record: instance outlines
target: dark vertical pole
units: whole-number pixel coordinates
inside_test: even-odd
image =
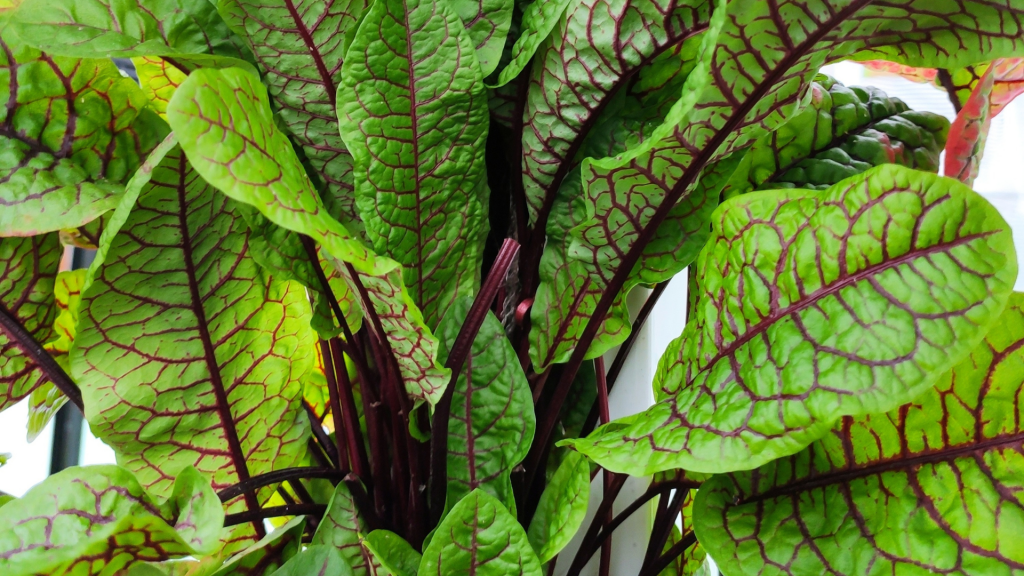
[[[80,461],[83,424],[83,416],[76,407],[70,404],[65,404],[57,413],[54,420],[54,432],[51,455],[50,475],[56,473],[67,468],[78,465]],[[88,268],[95,256],[95,251],[78,248],[73,249],[71,269],[79,269]]]

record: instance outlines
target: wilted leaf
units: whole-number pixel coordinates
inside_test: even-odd
[[[0,570],[6,576],[37,575],[58,576],[69,574],[82,576],[109,575],[134,562],[155,561],[211,552],[216,548],[224,516],[219,500],[205,479],[191,467],[181,470],[166,502],[158,502],[149,496],[130,472],[116,466],[71,467],[49,477],[20,498],[0,507],[0,524],[6,528],[0,535]]]
[[[512,469],[525,459],[532,443],[536,420],[530,387],[513,347],[500,321],[488,311],[462,367],[452,398],[448,432],[446,512],[470,492],[479,488],[495,497],[514,514],[516,509],[511,480]],[[438,329],[438,335],[442,342],[441,359],[446,360],[470,311],[472,300],[463,297],[453,304]]]
[[[81,226],[116,206],[125,181],[167,132],[166,126],[153,111],[147,108],[147,99],[134,82],[121,76],[114,64],[108,60],[84,60],[49,55],[4,36],[0,41],[0,100],[10,104],[0,110],[0,209],[0,236],[28,236]]]
[[[1024,569],[1024,553],[1018,536],[1024,532],[1024,430],[1021,426],[1024,410],[1024,295],[1017,293],[980,346],[915,401],[887,413],[843,418],[828,434],[799,453],[753,471],[719,476],[704,484],[697,498],[697,533],[726,575],[854,575],[892,573],[912,575],[1014,574]]]
[[[529,527],[528,538],[541,564],[545,564],[555,557],[572,539],[582,524],[589,504],[590,486],[590,466],[588,460],[577,452],[569,452],[550,480],[541,496],[537,509]]]
[[[482,76],[468,36],[462,29],[462,22],[444,3],[380,0],[369,9],[356,34],[343,69],[343,81],[337,96],[342,135],[354,158],[357,207],[375,251],[402,263],[404,281],[429,327],[435,327],[453,301],[463,295],[472,296],[479,287],[483,244],[486,234],[487,185],[485,176],[484,147],[488,124],[487,101]]]
[[[1007,224],[989,203],[957,181],[889,165],[847,180],[825,191],[772,191],[735,197],[715,213],[711,240],[696,263],[701,288],[691,321],[662,357],[655,380],[658,404],[643,413],[605,426],[574,446],[608,469],[642,475],[673,468],[706,473],[748,469],[797,451],[823,435],[838,417],[889,410],[922,393],[941,374],[970,351],[1002,309],[1017,274],[1016,258]]]
[[[296,465],[305,455],[308,430],[300,404],[303,377],[312,367],[315,335],[308,325],[309,306],[301,286],[268,276],[249,255],[246,225],[232,200],[217,192],[191,169],[184,154],[169,138],[133,180],[103,237],[85,289],[78,333],[71,352],[73,370],[86,398],[86,416],[94,433],[115,449],[121,464],[135,472],[143,485],[156,494],[166,494],[177,471],[191,464],[210,477],[218,490],[255,475]],[[258,504],[239,500],[228,507],[234,511]]]
[[[417,575],[426,576],[464,574],[476,576],[506,576],[510,574],[525,576],[542,576],[541,567],[536,555],[530,545],[525,532],[516,520],[498,500],[479,488],[469,494],[453,507],[443,522],[439,525],[423,555]]]

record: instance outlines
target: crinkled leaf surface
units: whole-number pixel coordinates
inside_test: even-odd
[[[372,558],[361,542],[367,531],[366,525],[360,516],[350,491],[344,483],[338,483],[329,503],[328,508],[313,537],[312,544],[320,546],[329,546],[338,550],[343,558],[352,569],[354,576],[375,576]]]
[[[518,76],[529,64],[540,45],[547,39],[569,5],[578,0],[534,0],[523,10],[522,19],[519,31],[509,55],[509,61],[502,70],[494,87],[499,87],[503,86]]]
[[[697,498],[697,533],[725,574],[845,575],[886,574],[1024,574],[1024,555],[1019,536],[1024,530],[1024,404],[1024,295],[1017,293],[985,339],[970,355],[916,400],[888,413],[843,418],[827,435],[801,452],[752,471],[718,476],[704,485]]]
[[[826,191],[770,191],[739,196],[720,207],[712,221],[712,238],[696,263],[701,288],[691,321],[663,355],[654,381],[659,402],[646,412],[603,427],[574,447],[611,470],[641,475],[672,468],[708,473],[748,469],[797,451],[825,433],[837,417],[889,410],[921,393],[974,346],[1003,308],[1017,274],[1016,257],[1007,224],[988,202],[958,182],[888,164],[842,182]]]
[[[483,77],[490,75],[499,64],[513,17],[514,0],[452,0],[451,7],[464,24],[471,45],[476,49],[476,53]]]
[[[294,518],[285,524],[267,535],[258,542],[251,545],[229,559],[224,565],[214,572],[211,576],[268,576],[297,554],[302,548],[302,537],[306,521],[305,516]]]
[[[560,183],[568,173],[590,127],[616,91],[621,89],[639,69],[665,51],[670,50],[688,37],[706,30],[709,24],[711,3],[706,0],[664,0],[652,2],[637,0],[583,0],[572,5],[536,53],[537,64],[533,68],[524,118],[523,141],[523,178],[532,223],[539,214],[550,210]]]
[[[302,286],[268,276],[249,254],[246,224],[231,199],[219,193],[191,169],[183,152],[169,138],[129,185],[129,191],[105,232],[84,293],[78,333],[71,352],[73,372],[82,388],[92,431],[117,451],[119,463],[135,472],[144,486],[156,494],[165,494],[178,471],[191,464],[210,477],[218,490],[255,475],[297,465],[305,455],[308,430],[301,406],[302,379],[312,367],[315,335],[309,325],[309,305]],[[240,499],[228,506],[233,512],[245,506]]]
[[[740,194],[758,189],[796,188],[823,189],[875,166],[890,163],[932,172],[938,172],[939,160],[949,128],[949,121],[934,113],[910,111],[903,102],[875,88],[847,87],[827,77],[820,77],[811,87],[811,102],[783,125],[754,143],[747,157],[747,164],[737,171],[736,178],[746,177],[744,181],[733,181],[726,195]]]
[[[336,267],[325,259],[322,247],[317,246],[317,262],[312,262],[298,234],[274,224],[250,205],[240,205],[241,211],[249,226],[250,232],[250,246],[254,259],[273,275],[294,280],[306,287],[313,302],[313,312],[312,325],[325,340],[343,333],[342,327],[336,319],[316,269],[318,265],[327,281],[330,292],[338,303],[342,313],[353,333],[360,327],[361,311],[354,293]]]
[[[484,146],[488,125],[487,99],[481,73],[469,39],[457,15],[442,2],[383,0],[371,6],[357,32],[343,68],[343,82],[337,97],[342,134],[355,160],[357,206],[375,250],[403,264],[404,280],[430,328],[436,326],[456,297],[474,294],[479,287],[482,252],[486,231],[487,184],[485,179]]]
[[[280,568],[273,572],[273,576],[352,576],[353,570],[342,557],[337,549],[329,546],[312,545],[285,562]]]
[[[31,336],[34,342],[24,342],[0,330],[0,411],[18,402],[49,381],[36,363],[26,353],[27,347],[39,347],[54,336],[53,324],[56,316],[54,285],[63,249],[55,232],[39,236],[0,238],[0,313],[14,320]]]
[[[24,0],[13,21],[14,30],[23,38],[43,50],[54,54],[87,58],[101,58],[177,54],[214,54],[242,58],[244,53],[211,2],[183,0]]]
[[[450,509],[470,492],[479,488],[495,497],[514,513],[515,503],[510,476],[513,468],[527,456],[535,432],[536,420],[530,387],[513,347],[501,323],[492,313],[488,312],[462,367],[452,397],[448,437],[446,509]],[[442,343],[441,359],[447,359],[472,306],[472,299],[463,298],[456,301],[437,329]]]
[[[335,100],[347,49],[357,24],[369,4],[368,0],[329,0],[322,2],[303,0],[219,0],[216,4],[227,22],[245,38],[251,46],[277,111],[324,186],[323,199],[330,213],[351,229],[358,228],[352,177],[352,159],[339,134]]]
[[[416,576],[422,555],[407,542],[395,533],[385,530],[375,530],[365,537],[363,544],[371,553],[380,566],[377,573],[381,576]]]
[[[0,100],[8,103],[0,112],[0,236],[27,236],[80,226],[115,207],[126,180],[167,132],[166,126],[153,111],[147,108],[147,99],[134,82],[121,76],[114,64],[108,60],[85,60],[54,56],[41,52],[5,35],[0,41]]]
[[[447,381],[447,371],[436,364],[437,342],[423,321],[422,315],[410,298],[394,261],[376,255],[348,233],[344,226],[329,215],[285,136],[274,124],[266,92],[255,77],[239,69],[214,70],[204,69],[193,72],[176,92],[168,109],[168,119],[181,138],[183,146],[197,172],[232,198],[255,206],[267,219],[281,227],[310,236],[325,248],[334,264],[356,294],[361,293],[346,265],[351,264],[368,296],[358,299],[365,315],[376,314],[395,354],[407,391],[414,397],[436,403]],[[229,125],[224,119],[234,117],[246,119]]]
[[[530,545],[525,532],[510,512],[497,499],[480,489],[470,493],[451,509],[450,513],[438,527],[424,553],[418,572],[418,576],[439,576],[443,575],[502,576],[517,574],[524,576],[542,576],[541,567],[536,555]]]
[[[588,460],[577,452],[569,452],[545,487],[528,531],[528,538],[541,563],[545,564],[555,557],[572,539],[583,523],[589,503],[590,487],[590,468]]]
[[[43,346],[66,372],[70,372],[68,352],[75,336],[81,295],[87,271],[81,269],[58,273],[54,286],[54,299],[57,315],[53,325],[55,338]],[[29,416],[27,427],[27,438],[30,443],[40,434],[54,415],[67,402],[67,398],[52,382],[48,381],[31,392],[28,406]]]
[[[864,57],[899,59],[909,64],[960,66],[990,57],[1012,55],[1024,49],[1024,41],[1019,34],[1024,16],[1024,1],[1007,0],[997,12],[986,2],[943,0],[873,3],[866,0],[794,0],[773,3],[756,0],[734,0],[728,3],[726,20],[711,67],[709,85],[690,107],[686,93],[651,137],[627,153],[601,161],[583,160],[582,177],[593,218],[574,233],[580,241],[578,251],[591,251],[594,267],[620,280],[630,274],[655,231],[650,224],[662,221],[696,185],[707,166],[746,146],[781,123],[806,92],[806,86],[814,72],[828,59],[839,59],[862,50]]]
[[[574,235],[588,227],[593,214],[581,188],[579,171],[574,169],[562,183],[551,209],[547,225],[548,244],[545,249],[539,271],[540,284],[531,313],[532,324],[530,354],[535,367],[544,367],[553,362],[567,361],[616,271],[615,267],[606,267],[607,249],[594,250],[592,246],[580,242]],[[737,155],[715,165],[702,180],[698,190],[676,205],[645,250],[640,262],[618,294],[586,353],[586,358],[595,358],[625,340],[631,329],[624,296],[638,283],[656,283],[669,278],[693,260],[706,240],[708,229],[706,223],[717,204],[720,191],[728,182],[742,157]],[[649,89],[656,93],[650,98],[629,98],[649,112],[623,117],[620,123],[611,112],[632,109],[632,105],[616,100],[602,124],[583,142],[577,156],[623,152],[629,144],[642,140],[662,120],[664,107],[675,108],[691,102],[701,91],[707,77],[704,71],[711,57],[718,32],[724,21],[724,1],[719,1],[718,14],[699,35],[679,46],[679,52],[665,53],[656,68],[655,80],[640,79],[641,90]],[[632,226],[631,215],[614,226]],[[669,76],[659,90],[655,88],[662,75]],[[678,98],[679,93],[686,95],[681,102]],[[614,199],[600,200],[605,204]]]
[[[193,468],[185,468],[179,473],[168,501],[158,502],[149,495],[130,472],[122,468],[110,465],[68,469],[51,476],[27,492],[25,496],[0,508],[0,522],[5,528],[0,535],[0,570],[7,576],[112,575],[133,562],[156,561],[211,552],[217,544],[224,516],[219,500],[206,480]]]

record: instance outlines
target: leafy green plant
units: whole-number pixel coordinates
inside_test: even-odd
[[[326,0],[0,0],[0,237],[0,410],[27,401],[33,437],[65,402],[83,412],[94,434],[115,450],[118,465],[73,468],[50,477],[18,499],[0,494],[0,574],[102,575],[579,575],[590,562],[609,575],[614,530],[642,508],[653,516],[633,559],[641,576],[710,574],[712,558],[726,575],[1024,574],[1024,295],[1012,293],[1018,266],[1010,229],[995,208],[972,190],[989,121],[1022,89],[1024,0],[494,0]],[[608,395],[667,282],[679,274],[690,290],[684,329],[664,352],[653,384],[657,403],[642,413],[610,422]],[[945,88],[960,114],[954,125],[869,87],[847,87],[818,72],[824,64],[846,59],[865,61]],[[66,246],[97,250],[87,271],[60,267]],[[131,58],[139,83],[122,75],[111,58]],[[622,498],[629,476],[644,485],[635,501]],[[648,296],[636,315],[625,304],[631,290]]]

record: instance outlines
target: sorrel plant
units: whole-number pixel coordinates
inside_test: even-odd
[[[710,574],[709,556],[725,575],[1024,575],[1024,295],[1012,293],[1018,264],[1009,226],[992,205],[972,190],[990,121],[1024,86],[1024,0],[61,0],[0,0],[0,410],[27,401],[32,437],[66,401],[117,455],[117,465],[68,468],[0,507],[0,575],[477,575],[610,573],[615,529],[639,510],[652,518],[630,559],[641,576]],[[688,286],[687,312],[653,379],[656,403],[643,413],[610,422],[609,391],[633,378],[624,363],[667,282]],[[960,116],[952,124],[870,87],[849,87],[817,73],[824,64],[853,59],[944,89]],[[97,250],[88,270],[60,267],[68,246]],[[647,486],[636,501],[622,497],[629,475]],[[117,59],[131,59],[139,82],[118,72]],[[632,290],[648,299],[633,315],[625,301]]]

